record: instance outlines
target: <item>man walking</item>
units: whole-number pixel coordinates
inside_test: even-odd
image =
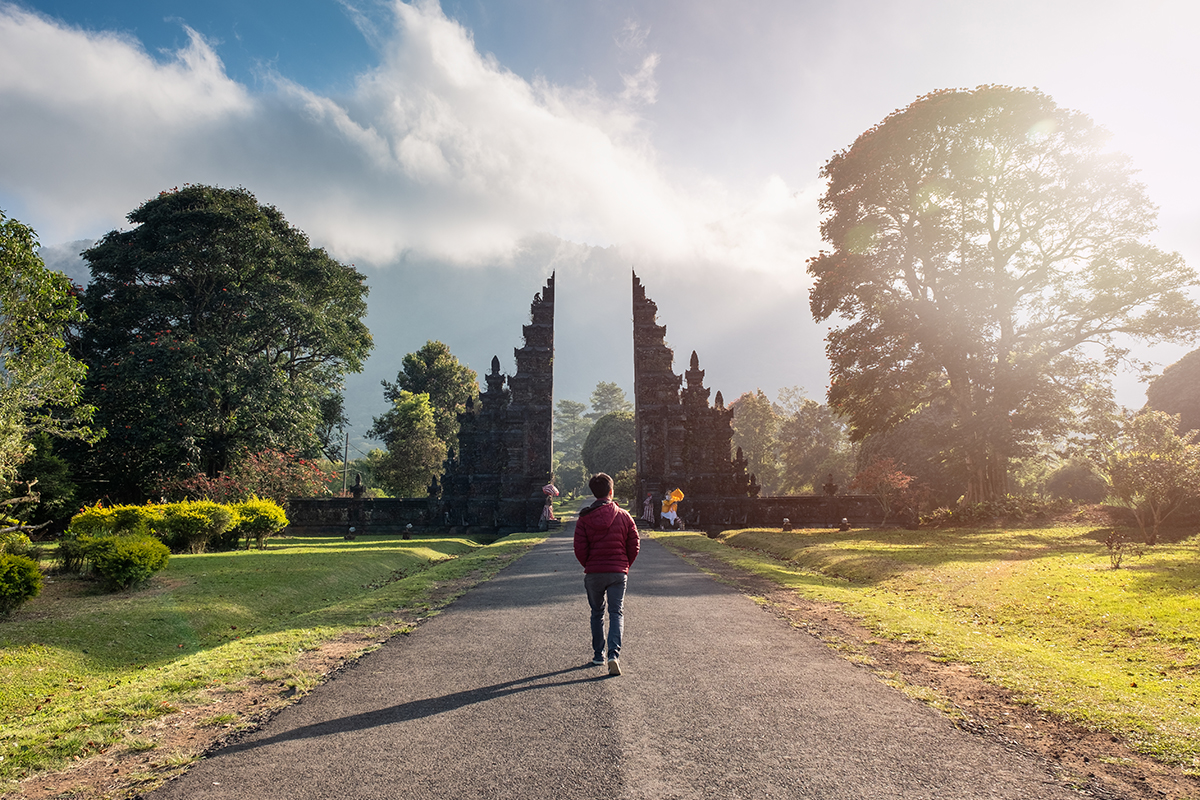
[[[604,472],[590,478],[589,487],[597,500],[580,511],[574,534],[574,549],[576,557],[585,570],[585,588],[591,610],[591,631],[594,656],[592,664],[598,666],[605,664],[604,615],[607,601],[609,615],[609,630],[607,640],[608,671],[610,675],[621,675],[619,659],[622,644],[624,599],[629,568],[637,557],[640,545],[639,535],[632,517],[613,502],[613,479]]]

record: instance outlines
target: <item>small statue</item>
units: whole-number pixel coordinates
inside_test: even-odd
[[[845,532],[850,530],[850,524],[847,518],[842,518],[841,522],[839,526],[839,531]]]
[[[781,532],[789,532],[793,531],[793,527],[791,523],[789,518],[784,518],[781,528]]]

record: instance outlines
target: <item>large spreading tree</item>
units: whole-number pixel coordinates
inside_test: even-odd
[[[1123,343],[1132,338],[1150,342],[1192,337],[1200,325],[1200,311],[1187,294],[1197,277],[1178,254],[1162,252],[1147,241],[1157,214],[1126,157],[1106,150],[1107,135],[1083,114],[1058,107],[1051,98],[1035,90],[990,86],[935,92],[894,113],[830,159],[821,172],[829,185],[821,201],[823,238],[832,248],[809,260],[811,310],[817,322],[838,318],[826,341],[831,370],[830,404],[848,420],[854,440],[884,431],[923,408],[943,404],[951,411],[955,459],[966,478],[965,501],[989,500],[1006,494],[1009,461],[1040,436],[1062,434],[1080,402],[1109,391],[1111,370],[1126,354]]]
[[[225,471],[239,453],[271,450],[313,456],[321,449],[318,431],[329,428],[327,417],[338,414],[343,375],[359,371],[373,343],[364,323],[367,290],[364,275],[316,248],[273,207],[262,205],[246,190],[191,186],[162,193],[127,215],[132,229],[112,232],[83,254],[93,273],[82,304],[89,318],[81,327],[81,352],[89,367],[87,395],[108,433],[92,454],[89,468],[105,495],[132,500],[156,491],[167,480],[201,472],[213,477]]]

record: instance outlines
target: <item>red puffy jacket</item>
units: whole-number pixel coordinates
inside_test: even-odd
[[[600,504],[594,504],[582,510],[575,525],[574,540],[575,555],[587,574],[594,573],[627,573],[638,555],[640,544],[637,528],[631,516],[613,502],[607,501]]]

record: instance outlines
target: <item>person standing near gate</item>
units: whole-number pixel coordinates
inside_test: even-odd
[[[639,553],[640,541],[636,526],[631,516],[613,502],[613,480],[607,473],[599,473],[590,479],[588,486],[597,500],[580,511],[574,534],[574,552],[585,573],[584,584],[591,612],[590,624],[594,657],[591,663],[596,666],[604,665],[606,644],[609,675],[621,675],[619,658],[622,645],[624,600],[629,569]],[[604,632],[604,616],[607,604],[609,627],[607,641]]]

